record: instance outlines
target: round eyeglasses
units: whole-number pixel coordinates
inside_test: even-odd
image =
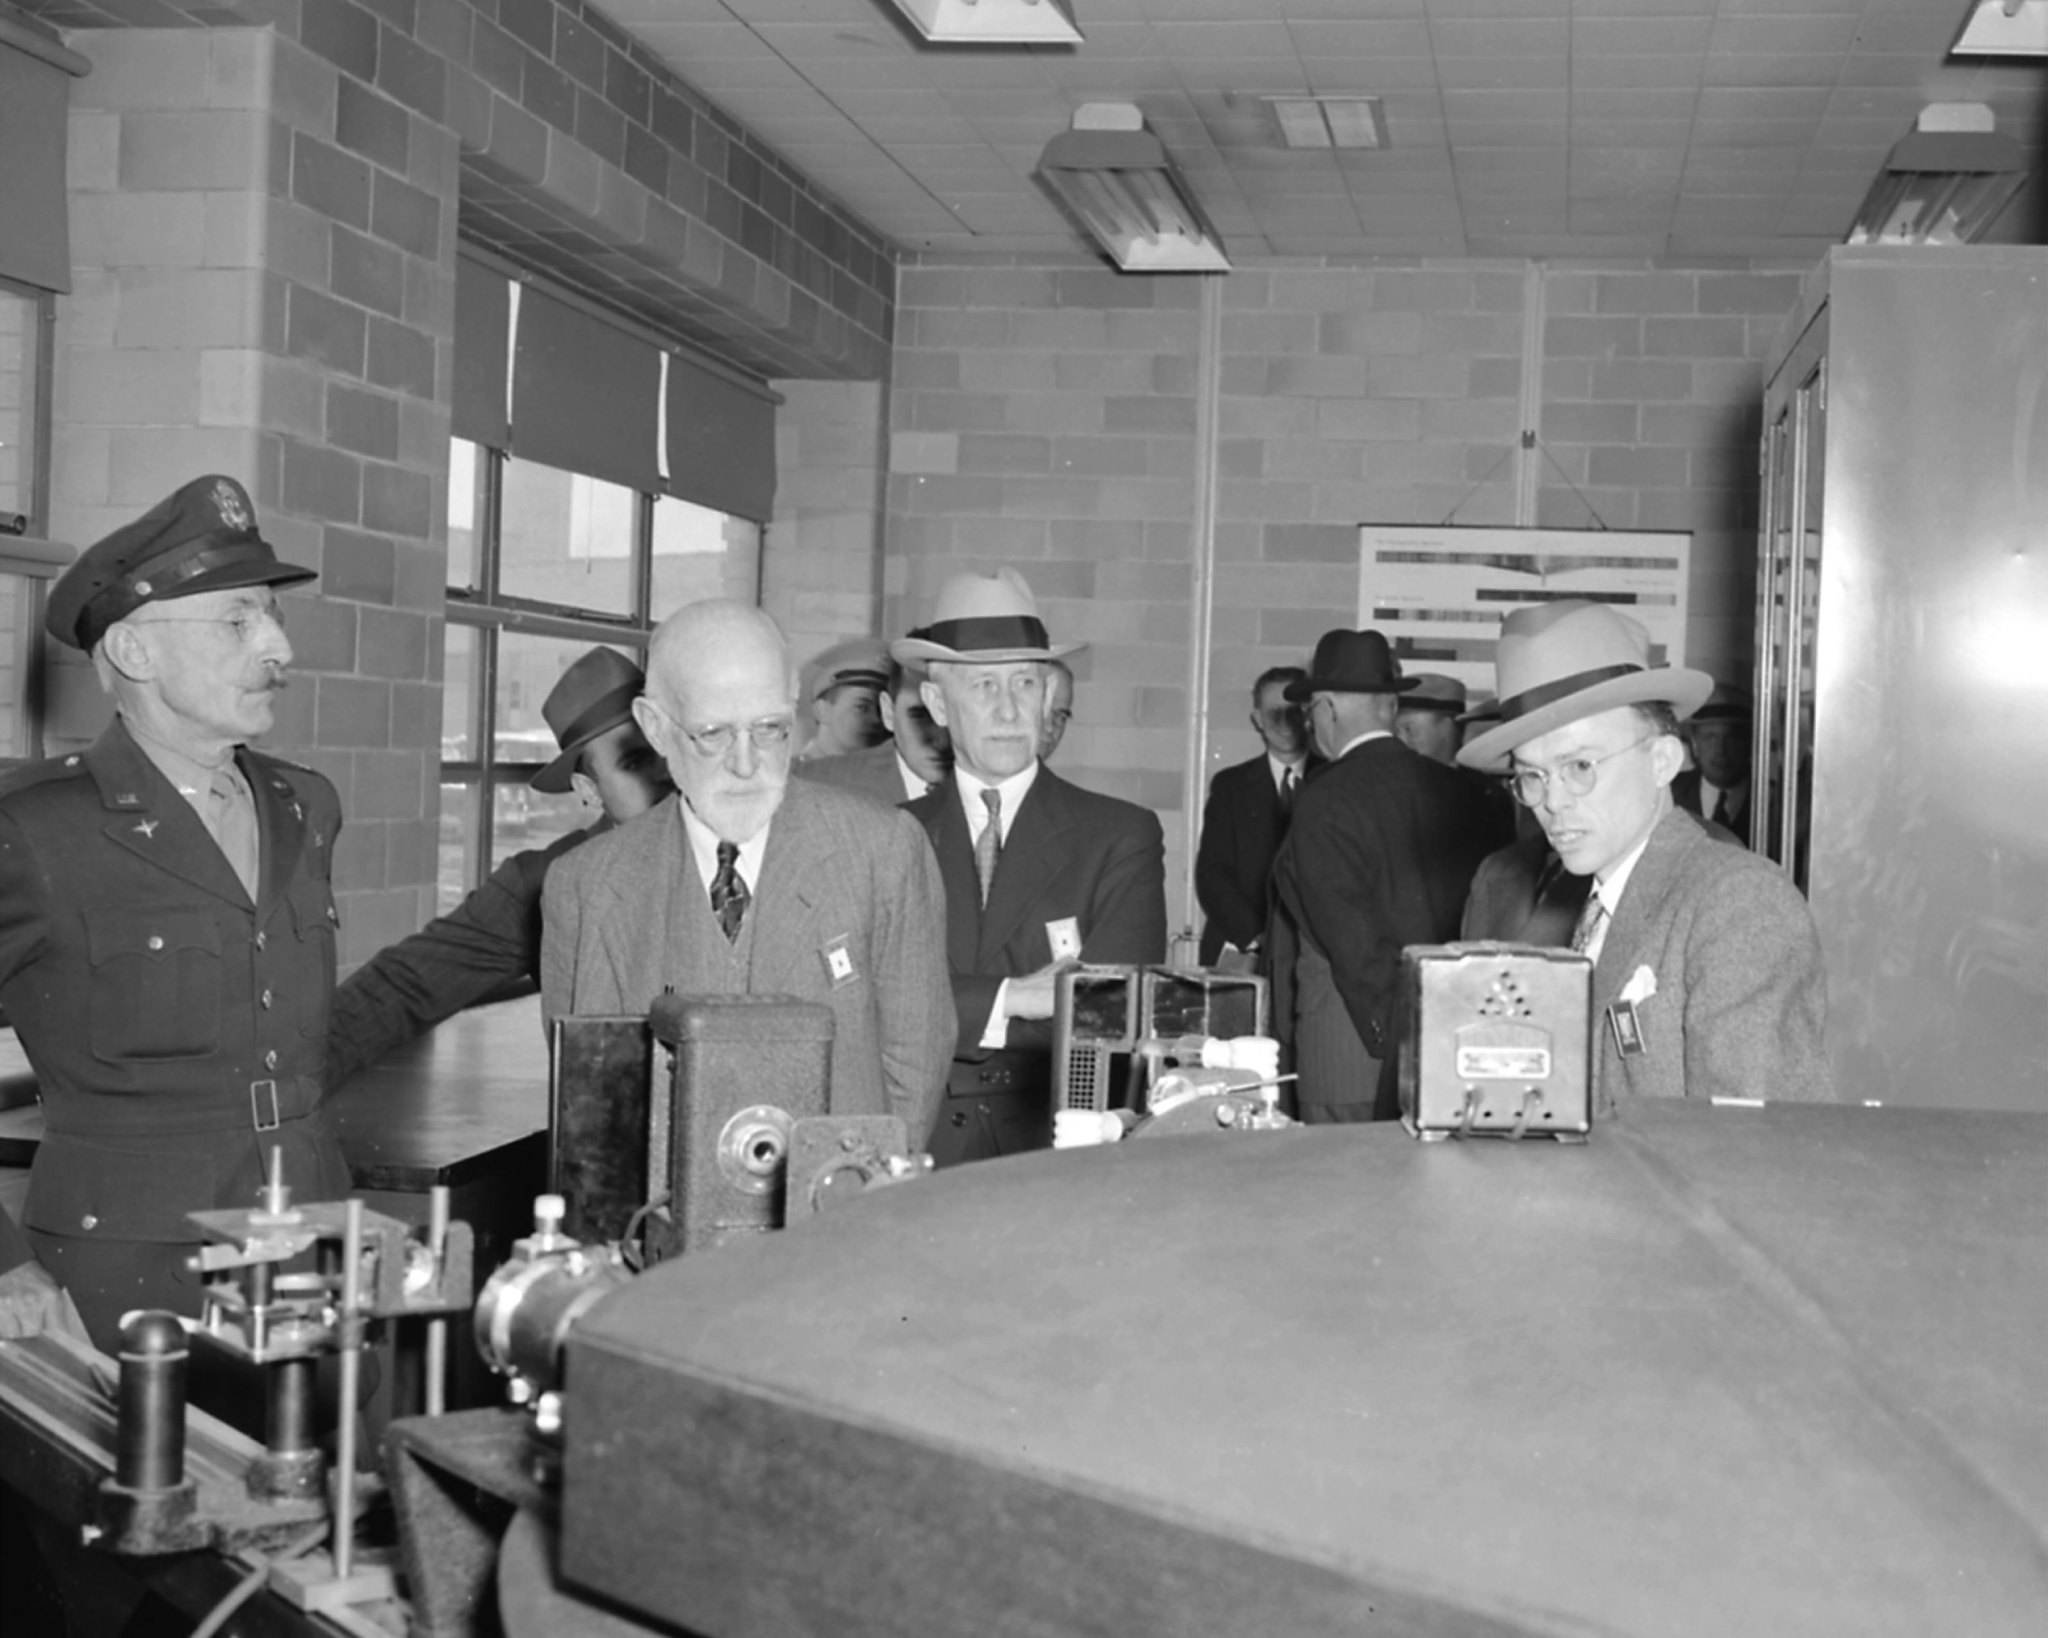
[[[1641,737],[1616,750],[1597,757],[1579,757],[1568,759],[1547,772],[1537,768],[1516,768],[1507,775],[1507,783],[1515,799],[1523,805],[1533,809],[1543,804],[1554,780],[1563,794],[1570,797],[1582,797],[1590,794],[1598,782],[1601,765],[1658,737],[1653,734]]]

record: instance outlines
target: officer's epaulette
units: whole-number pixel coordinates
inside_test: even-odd
[[[87,773],[83,754],[73,753],[16,768],[0,776],[0,801],[17,792],[61,779],[84,777]]]

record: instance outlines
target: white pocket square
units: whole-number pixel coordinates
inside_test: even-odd
[[[1647,964],[1638,967],[1620,992],[1620,1000],[1625,1003],[1639,1005],[1657,992],[1655,974]]]

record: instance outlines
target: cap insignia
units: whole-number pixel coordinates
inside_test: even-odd
[[[213,494],[214,503],[224,525],[233,530],[246,531],[251,525],[251,519],[239,493],[233,485],[224,479],[215,483]]]

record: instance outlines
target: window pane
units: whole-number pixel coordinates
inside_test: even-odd
[[[463,439],[451,439],[448,502],[448,587],[474,592],[479,586],[477,526],[482,504],[478,482],[480,465],[478,446]]]
[[[555,795],[535,791],[522,781],[501,782],[494,786],[493,869],[515,853],[544,847],[559,837],[593,822],[596,816],[573,792]]]
[[[758,570],[761,530],[758,524],[707,509],[676,497],[656,497],[652,537],[651,616],[656,622],[683,605],[713,597],[732,597],[751,603],[758,602]]]
[[[438,839],[438,913],[445,914],[453,910],[468,895],[474,880],[471,863],[480,826],[476,785],[469,783],[443,783],[440,788],[440,815]]]
[[[638,496],[624,487],[514,459],[505,461],[500,524],[499,588],[506,595],[613,615],[632,614],[634,549]]]
[[[445,651],[441,758],[445,762],[475,762],[478,758],[477,710],[478,694],[478,665],[483,635],[476,629],[451,622],[445,624]]]
[[[26,514],[30,511],[35,452],[31,445],[35,427],[35,370],[38,303],[12,289],[0,288],[0,514]]]

